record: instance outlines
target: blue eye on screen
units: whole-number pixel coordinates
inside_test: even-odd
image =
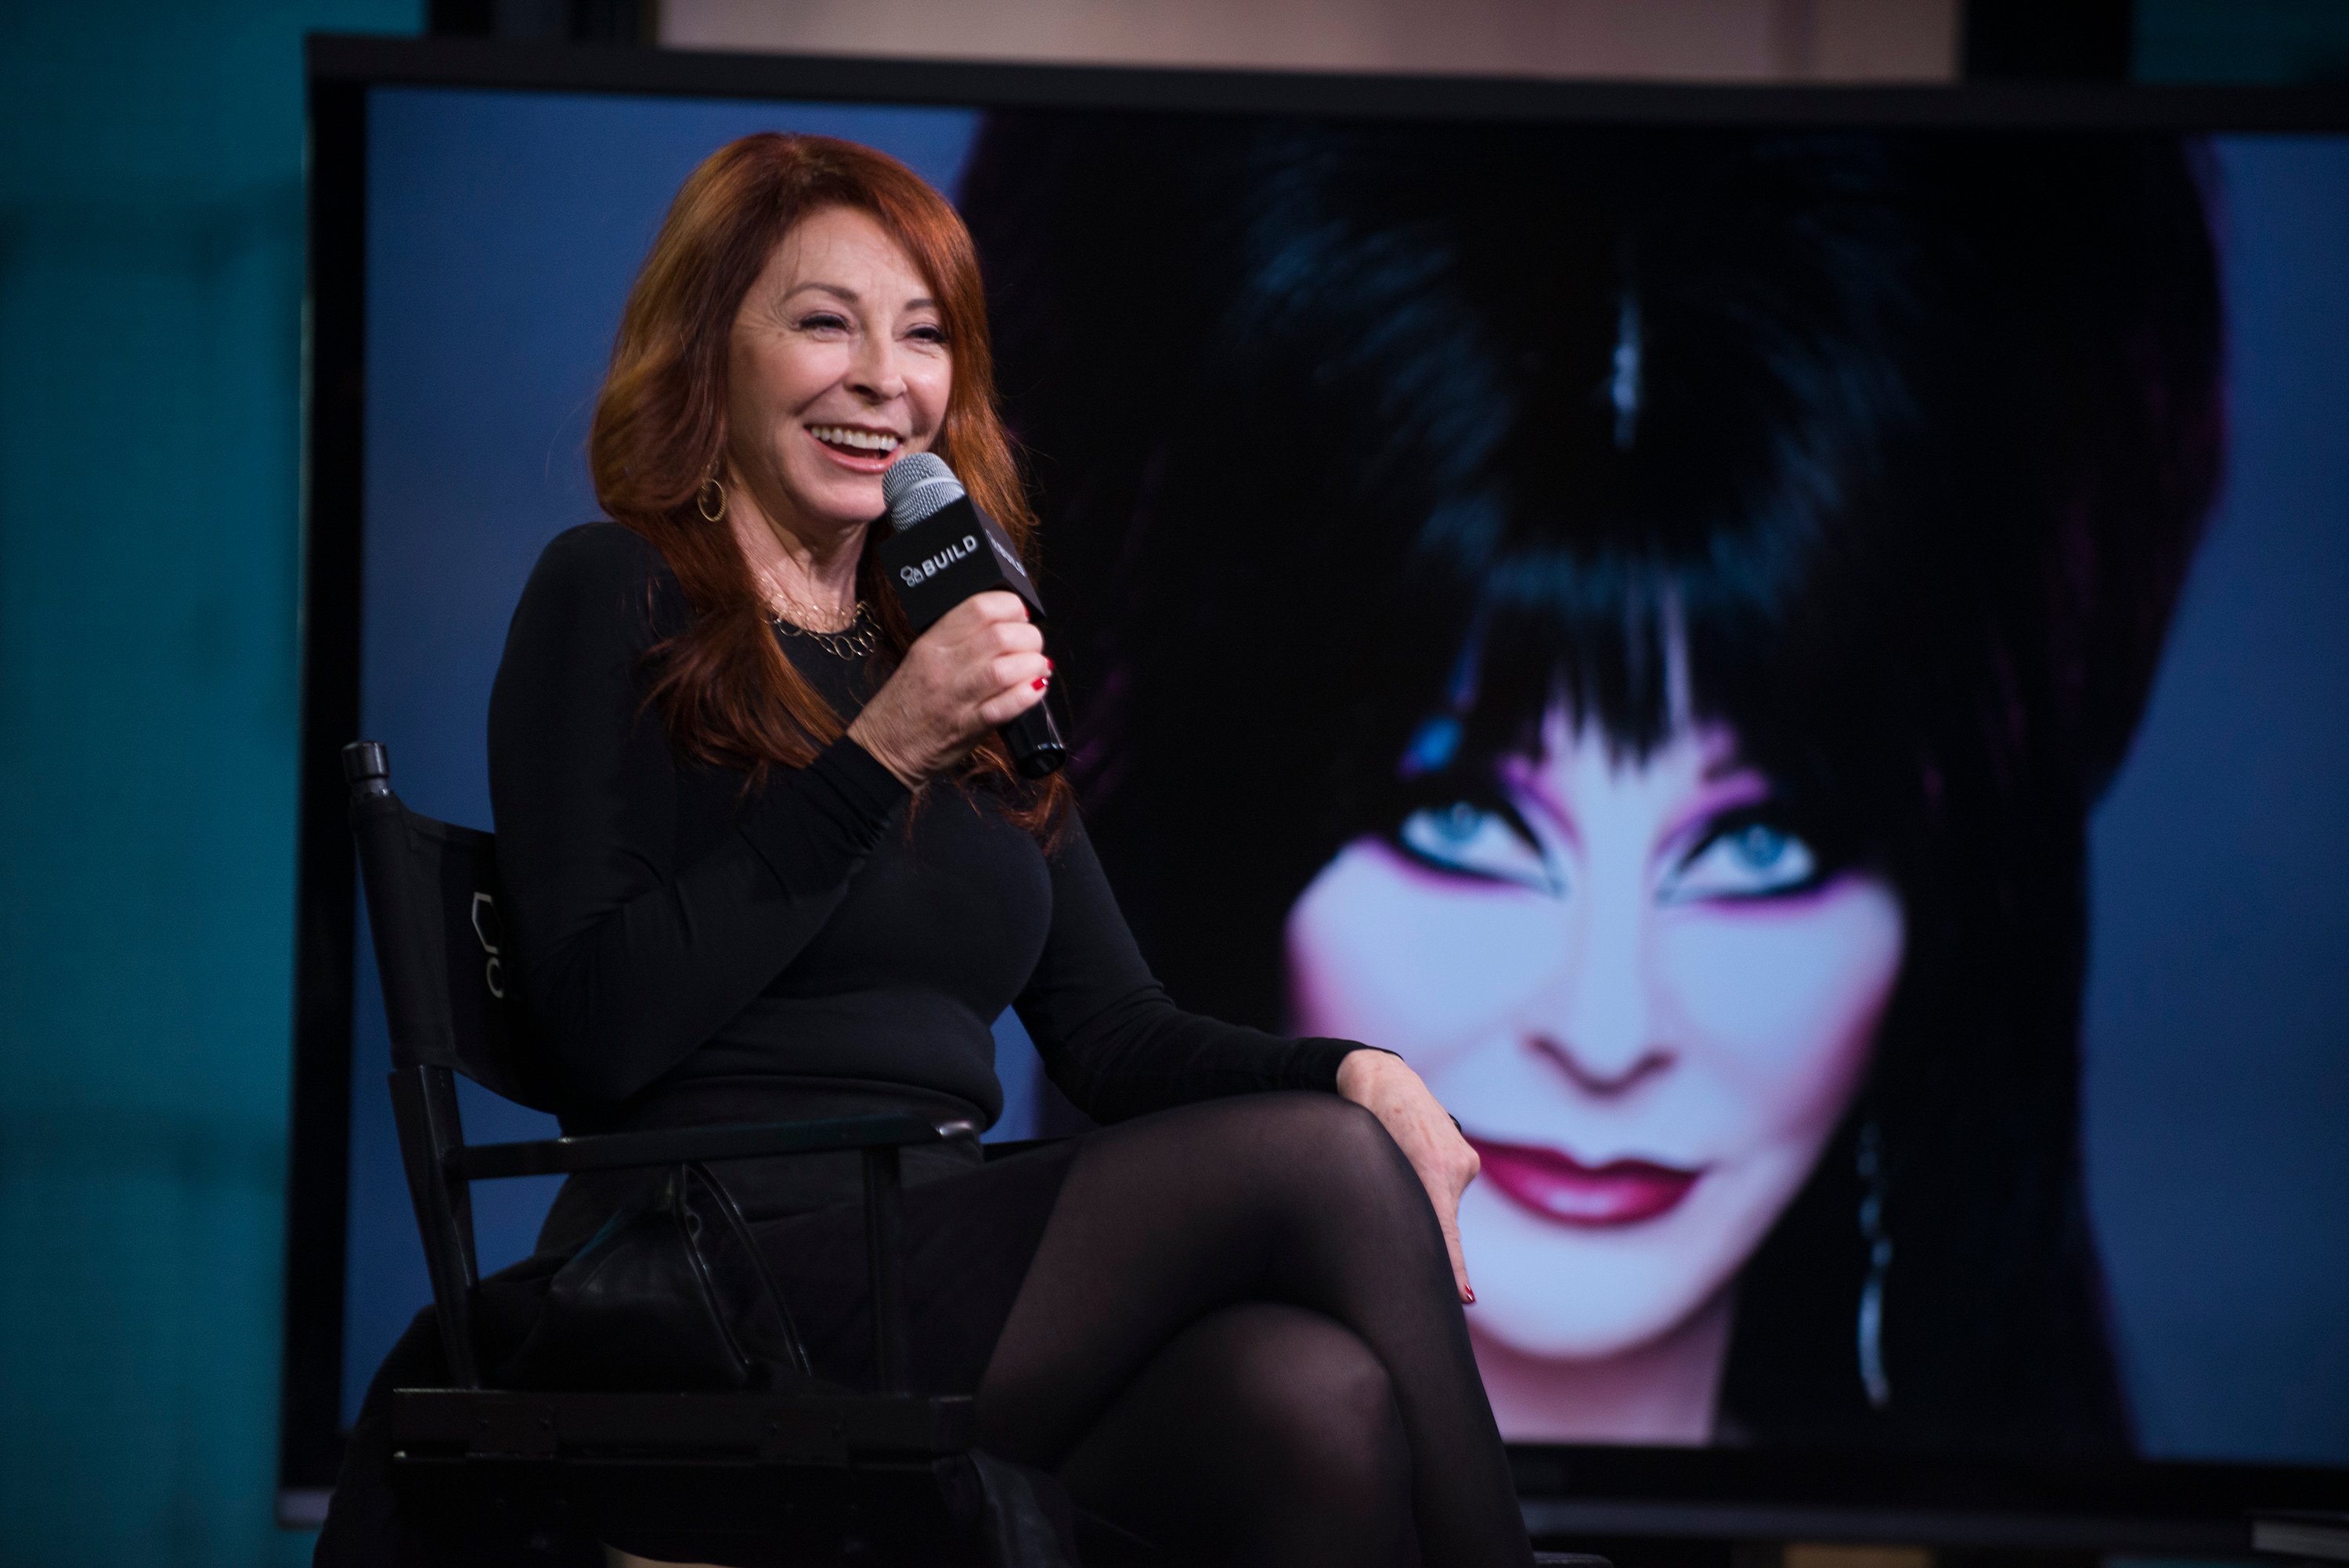
[[[1816,882],[1819,871],[1818,857],[1802,838],[1765,822],[1752,822],[1721,832],[1709,839],[1667,877],[1661,893],[1663,903],[1684,903],[1713,899],[1745,899],[1764,897],[1806,889]]]
[[[1566,893],[1565,877],[1547,854],[1500,815],[1464,800],[1439,808],[1423,808],[1405,817],[1395,836],[1411,855],[1443,871],[1512,884],[1559,897]]]

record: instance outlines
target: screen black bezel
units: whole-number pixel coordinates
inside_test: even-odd
[[[1609,124],[2302,132],[2349,132],[2349,90],[2093,85],[1728,86],[1106,67],[681,52],[615,46],[315,36],[308,41],[309,228],[296,983],[279,1473],[281,1518],[314,1523],[338,1467],[356,876],[338,750],[357,731],[361,592],[366,103],[370,88],[391,85],[808,101]],[[1512,1451],[1537,1535],[1900,1541],[1917,1544],[2248,1555],[2250,1510],[2349,1506],[2349,1469],[2163,1461],[1996,1460],[1920,1455],[1524,1445]]]

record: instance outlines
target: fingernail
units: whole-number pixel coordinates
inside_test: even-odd
[[[1471,1288],[1463,1292],[1463,1298],[1464,1305],[1475,1305],[1476,1298],[1475,1291]]]
[[[1048,671],[1055,667],[1054,663],[1048,656],[1047,660]]]
[[[1040,692],[1046,688],[1047,681],[1046,677],[1039,677],[1031,683],[1032,688]]]

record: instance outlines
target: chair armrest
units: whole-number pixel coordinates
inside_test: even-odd
[[[909,1113],[782,1123],[726,1125],[562,1138],[552,1140],[471,1146],[450,1151],[451,1172],[468,1181],[664,1165],[693,1161],[928,1144],[978,1135],[977,1124],[961,1119],[934,1122]]]
[[[1012,1158],[1068,1141],[1064,1136],[1019,1140],[1009,1140],[982,1144],[983,1161],[991,1164],[1005,1159]]]

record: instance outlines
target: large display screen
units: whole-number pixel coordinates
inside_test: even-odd
[[[380,86],[367,94],[360,733],[389,743],[396,788],[416,810],[487,828],[484,714],[507,619],[540,548],[599,512],[585,470],[585,426],[624,296],[678,184],[723,142],[765,129],[845,136],[898,156],[958,202],[981,244],[1007,415],[1025,450],[1089,826],[1149,959],[1186,1007],[1399,1050],[1454,1112],[1485,1160],[1462,1213],[1479,1361],[1506,1436],[1528,1443],[2349,1467],[2349,905],[2333,886],[2349,833],[2349,137],[2134,129],[1575,125],[802,103]],[[381,1083],[388,1052],[361,919],[352,995],[342,1412],[428,1292]],[[1014,1016],[998,1026],[1007,1137],[1065,1121]],[[481,1189],[484,1268],[526,1253],[549,1188]],[[547,1124],[481,1097],[469,1132],[521,1137]]]

